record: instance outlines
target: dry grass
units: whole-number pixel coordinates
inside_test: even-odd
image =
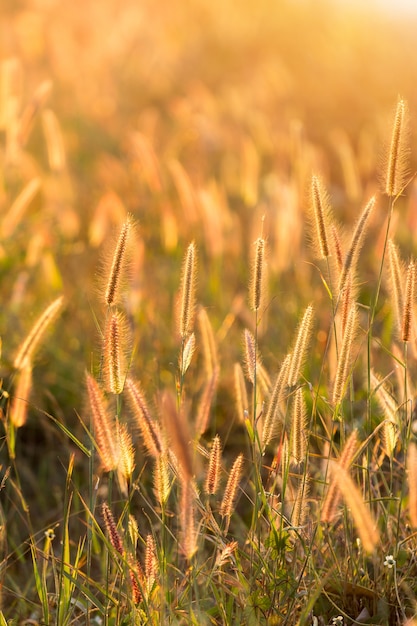
[[[416,151],[409,142],[414,135],[416,58],[412,53],[416,28],[372,14],[367,8],[347,8],[331,2],[242,2],[238,11],[232,2],[151,3],[85,0],[83,9],[68,0],[28,0],[1,4],[0,93],[2,360],[2,425],[0,493],[0,624],[112,625],[131,624],[264,624],[290,626],[341,624],[411,624],[417,621],[415,383],[417,354],[415,320]]]

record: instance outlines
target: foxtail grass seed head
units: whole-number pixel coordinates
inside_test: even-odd
[[[409,490],[408,508],[410,521],[413,528],[417,528],[417,447],[416,443],[412,441],[409,444],[407,452],[407,479]]]
[[[257,366],[260,361],[259,355],[256,344],[255,339],[251,332],[247,329],[245,329],[244,334],[245,363],[246,367],[246,372],[249,380],[254,386],[255,382],[256,372]]]
[[[190,446],[191,437],[188,431],[188,427],[183,416],[178,413],[175,400],[172,394],[165,390],[161,397],[161,411],[164,428],[168,435],[172,449],[178,459],[180,466],[180,475],[184,477],[184,480],[190,480],[194,474]]]
[[[213,495],[217,492],[219,484],[220,473],[221,465],[221,444],[219,435],[216,435],[213,441],[209,459],[209,464],[205,482],[205,492],[209,495]]]
[[[192,331],[195,305],[195,291],[196,269],[196,247],[193,241],[188,247],[186,255],[183,263],[181,296],[179,329],[180,335],[184,341]]]
[[[282,406],[285,396],[289,370],[292,360],[292,354],[290,353],[285,357],[278,374],[270,398],[263,425],[262,441],[263,451],[275,436],[277,436],[283,424],[283,417],[285,414],[285,410]]]
[[[60,296],[50,304],[38,319],[29,334],[21,345],[15,358],[14,365],[15,369],[21,369],[31,362],[41,342],[46,331],[62,310],[64,300],[63,296]]]
[[[241,365],[238,363],[234,363],[234,385],[236,406],[238,418],[241,423],[244,423],[245,419],[245,411],[248,411],[249,405],[245,379]]]
[[[118,312],[114,312],[109,317],[106,326],[104,341],[104,371],[106,387],[106,391],[116,394],[122,393],[124,384],[124,377],[123,373],[124,363],[124,357],[122,348],[122,344],[124,332],[122,315]]]
[[[87,389],[90,407],[95,434],[95,438],[104,471],[107,472],[117,469],[120,456],[117,439],[114,430],[115,426],[108,413],[105,398],[98,384],[92,376],[87,373],[86,377]]]
[[[161,454],[155,461],[154,478],[153,485],[156,498],[161,507],[165,505],[168,499],[170,491],[170,485],[169,464],[167,454]]]
[[[230,472],[220,507],[220,515],[226,518],[230,518],[233,512],[235,502],[242,473],[243,463],[243,454],[240,454],[234,462]]]
[[[148,594],[150,593],[155,582],[158,577],[159,573],[159,567],[156,550],[155,542],[153,537],[151,534],[147,534],[146,540],[145,559],[145,571],[146,583]]]
[[[121,424],[117,421],[117,431],[118,447],[120,451],[120,455],[118,471],[128,482],[130,482],[135,466],[135,452],[131,437],[126,424]]]
[[[390,290],[391,300],[395,313],[395,321],[398,332],[401,333],[402,329],[402,318],[404,311],[403,275],[404,273],[403,265],[399,257],[398,251],[396,246],[392,240],[388,240],[388,261],[390,277]]]
[[[163,451],[162,439],[159,426],[152,418],[142,390],[139,384],[128,378],[125,384],[125,388],[135,421],[141,433],[146,450],[155,458],[159,457]]]
[[[294,387],[298,382],[301,370],[305,360],[310,340],[313,322],[313,309],[312,305],[309,305],[306,310],[299,326],[298,332],[292,353],[292,358],[288,373],[288,383],[289,387]]]
[[[195,351],[196,342],[194,332],[188,338],[185,343],[183,350],[180,357],[180,368],[182,377],[186,373],[191,363],[193,355]]]
[[[396,109],[392,131],[390,148],[387,165],[385,183],[385,193],[390,197],[394,197],[401,193],[406,180],[408,165],[408,155],[409,151],[408,144],[408,122],[407,107],[406,103],[403,99],[399,99]]]
[[[9,417],[11,422],[15,428],[19,428],[25,424],[27,420],[28,406],[29,399],[32,387],[32,367],[30,363],[26,362],[26,365],[22,368],[18,374],[17,382],[13,399],[10,410]]]
[[[210,411],[216,394],[219,375],[218,369],[216,369],[204,387],[200,402],[198,407],[195,432],[198,439],[205,433],[209,425],[210,417]]]
[[[330,254],[328,240],[326,223],[329,210],[327,197],[323,188],[320,179],[313,174],[311,186],[311,198],[315,221],[317,239],[320,250],[321,258],[327,258]]]
[[[105,293],[105,302],[109,307],[114,305],[117,301],[119,289],[127,257],[128,243],[132,228],[132,221],[129,216],[122,227],[116,247],[114,252],[109,276]]]
[[[201,306],[198,311],[198,324],[200,333],[202,349],[207,379],[210,379],[214,371],[218,366],[218,357],[215,336],[206,309]]]
[[[322,506],[321,515],[321,521],[324,523],[330,523],[334,521],[341,495],[337,482],[331,474],[331,478],[328,490]],[[340,466],[346,470],[348,470],[355,456],[358,445],[358,431],[355,429],[351,434],[347,440],[338,461],[339,466]]]
[[[305,474],[305,476],[298,487],[291,517],[291,521],[293,526],[297,528],[303,527],[305,525],[308,512],[308,500],[310,488],[309,481],[309,476]]]
[[[253,268],[253,274],[251,282],[251,307],[254,311],[258,311],[261,307],[263,294],[263,285],[265,274],[265,240],[262,238],[258,238],[256,242],[256,247]]]
[[[306,408],[302,388],[299,388],[295,393],[293,403],[290,443],[291,441],[291,460],[297,465],[303,462],[305,459],[307,444],[307,419]]]
[[[362,499],[362,495],[355,483],[354,483],[347,470],[339,464],[334,464],[332,470],[334,478],[339,489],[346,504],[349,508],[358,532],[364,551],[371,554],[374,551],[379,540],[379,534],[376,522]]]
[[[102,508],[102,513],[107,533],[109,537],[110,542],[113,547],[119,554],[123,556],[124,552],[123,542],[112,513],[107,503],[103,501]]]
[[[347,278],[350,272],[354,273],[355,268],[359,254],[364,238],[369,219],[375,205],[375,197],[372,197],[367,204],[362,213],[356,225],[351,241],[350,246],[346,254],[342,270],[340,274],[338,289],[339,293],[344,289]]]
[[[413,312],[415,300],[415,266],[414,262],[410,262],[408,266],[407,273],[406,284],[402,322],[402,329],[401,338],[403,342],[408,342],[411,340],[412,322]]]
[[[358,314],[356,304],[353,304],[349,313],[344,334],[341,349],[338,358],[336,374],[333,391],[333,403],[336,407],[340,404],[344,397],[346,392],[352,363],[352,350],[357,329],[357,322]]]
[[[189,562],[197,551],[196,507],[195,500],[195,489],[192,480],[188,480],[181,483],[180,515],[181,531],[181,546],[185,557]]]

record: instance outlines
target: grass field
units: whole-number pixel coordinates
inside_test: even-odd
[[[66,0],[3,0],[0,7],[0,283],[1,287],[0,572],[0,625],[251,625],[315,626],[365,624],[414,626],[417,622],[417,387],[416,262],[417,192],[415,19],[325,0],[225,0],[178,2]]]

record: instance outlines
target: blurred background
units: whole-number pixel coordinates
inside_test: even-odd
[[[180,278],[182,257],[190,240],[195,240],[199,251],[198,299],[207,309],[217,337],[222,363],[216,420],[233,419],[234,405],[230,393],[233,361],[241,360],[242,330],[254,324],[247,302],[247,286],[254,242],[262,228],[269,245],[270,298],[260,332],[269,331],[260,341],[266,365],[273,373],[287,348],[301,313],[308,302],[323,300],[323,289],[307,235],[308,190],[312,172],[318,172],[327,185],[337,219],[345,224],[347,233],[370,195],[378,191],[384,153],[398,96],[405,98],[409,104],[411,138],[414,143],[417,102],[416,3],[377,1],[357,3],[338,0],[193,0],[174,2],[147,0],[1,0],[0,7],[0,255],[2,374],[6,391],[13,392],[13,355],[38,315],[60,292],[65,294],[68,305],[39,353],[28,423],[18,432],[18,452],[28,466],[26,479],[35,493],[40,475],[51,477],[51,489],[36,500],[52,519],[63,502],[52,471],[58,451],[66,457],[67,440],[37,408],[45,409],[83,436],[76,412],[84,412],[84,368],[95,371],[100,359],[105,259],[128,212],[137,222],[129,285],[122,303],[132,330],[133,373],[141,379],[150,399],[162,387],[174,385],[179,347],[173,311]],[[417,187],[412,177],[416,169],[416,149],[410,160],[410,183],[401,199],[394,229],[405,256],[415,250]],[[388,203],[380,197],[372,229],[377,246]],[[366,302],[366,279],[379,263],[365,250],[362,277]],[[317,313],[319,329],[329,313],[328,301]],[[315,342],[319,356],[325,338],[318,330]],[[56,473],[61,485],[64,472],[60,466]]]

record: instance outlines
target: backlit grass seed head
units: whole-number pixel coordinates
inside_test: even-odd
[[[348,317],[341,347],[338,358],[336,374],[333,391],[333,403],[336,407],[340,404],[344,397],[347,390],[347,385],[350,373],[352,362],[352,350],[357,330],[358,320],[358,314],[356,304],[351,307]]]
[[[169,462],[166,454],[161,454],[155,461],[153,488],[157,500],[161,506],[165,505],[168,499],[170,491],[170,485]]]
[[[415,442],[410,442],[408,447],[407,456],[407,479],[409,490],[408,508],[409,512],[410,521],[413,528],[417,528],[417,446]]]
[[[264,450],[273,438],[278,436],[283,424],[283,416],[286,410],[282,406],[287,390],[288,373],[292,359],[292,354],[287,354],[282,364],[275,381],[268,405],[263,425],[262,444]]]
[[[341,495],[337,482],[331,473],[331,476],[328,490],[322,506],[321,515],[321,521],[325,523],[330,523],[334,521]],[[347,470],[353,461],[358,447],[358,431],[355,429],[348,438],[344,446],[338,462],[339,466]]]
[[[243,463],[243,454],[240,454],[234,462],[229,475],[220,508],[220,516],[228,518],[232,515],[242,473]]]
[[[180,465],[180,475],[185,480],[190,480],[194,474],[193,468],[193,464],[190,447],[191,437],[184,416],[177,411],[176,403],[173,395],[166,390],[161,397],[160,408],[163,421],[164,430],[168,435],[171,447]]]
[[[388,262],[390,278],[390,292],[392,305],[395,312],[395,321],[398,332],[401,333],[402,327],[401,323],[404,310],[403,276],[404,272],[403,265],[399,257],[397,248],[393,241],[389,239],[388,246]]]
[[[369,219],[375,205],[375,197],[372,197],[364,209],[356,225],[351,241],[350,246],[346,254],[343,266],[340,275],[338,289],[339,293],[344,289],[347,278],[350,272],[354,275],[355,268],[359,254],[364,238]]]
[[[260,359],[256,344],[255,339],[251,332],[247,328],[244,331],[244,338],[245,360],[246,372],[249,380],[253,385],[255,382],[256,371],[258,363],[260,363]]]
[[[62,309],[64,300],[63,296],[60,296],[50,304],[38,319],[29,334],[21,345],[15,358],[14,365],[15,369],[21,369],[31,362],[48,328],[56,318]]]
[[[302,389],[300,387],[295,393],[293,401],[293,405],[290,440],[291,446],[291,459],[295,464],[299,464],[306,459],[305,458],[307,445],[307,416],[305,403]]]
[[[192,332],[195,306],[195,292],[196,270],[196,248],[193,241],[188,247],[183,264],[181,294],[180,313],[179,328],[180,336],[184,339]]]
[[[118,446],[120,453],[118,472],[129,482],[130,482],[135,466],[135,452],[131,437],[126,424],[121,424],[117,421],[117,432]]]
[[[143,393],[139,384],[128,378],[125,384],[125,389],[135,422],[139,429],[143,438],[143,442],[147,450],[154,458],[158,458],[161,454],[163,450],[162,439],[159,426],[152,418]]]
[[[301,482],[297,490],[291,517],[291,522],[294,527],[299,528],[305,525],[308,512],[308,500],[310,488],[309,481],[309,477],[307,474]]]
[[[219,435],[216,435],[213,441],[209,459],[209,464],[206,477],[205,484],[205,492],[209,495],[213,495],[217,492],[219,484],[220,473],[221,465],[221,444]]]
[[[320,180],[317,176],[313,175],[311,185],[311,199],[315,222],[317,240],[320,250],[321,258],[326,258],[330,255],[327,232],[327,222],[329,210],[328,198]]]
[[[412,321],[415,297],[415,266],[414,262],[410,262],[408,266],[407,273],[405,293],[402,321],[402,329],[401,338],[403,342],[409,342],[411,339]]]
[[[195,349],[196,344],[195,335],[193,332],[188,338],[185,343],[184,348],[180,356],[179,363],[181,374],[184,375],[190,366]]]
[[[159,573],[159,567],[156,550],[155,542],[153,536],[149,533],[146,538],[145,559],[144,564],[146,583],[148,594],[150,593],[155,582],[158,577]]]
[[[218,366],[218,356],[215,336],[206,309],[200,307],[198,311],[198,324],[200,333],[202,349],[205,367],[206,375],[208,379],[212,376],[213,372]]]
[[[123,316],[118,312],[114,312],[109,317],[106,325],[104,341],[104,374],[106,390],[114,394],[119,394],[123,391],[124,381],[124,357],[122,345],[125,332],[123,321]]]
[[[210,412],[217,390],[219,374],[217,368],[212,374],[211,378],[207,382],[203,390],[197,413],[196,426],[195,430],[197,439],[206,432],[209,425],[210,417]]]
[[[192,480],[182,481],[181,488],[180,509],[179,513],[181,528],[181,548],[187,560],[190,560],[197,551],[197,540],[196,517],[195,489]]]
[[[86,376],[87,389],[96,442],[102,463],[103,471],[108,472],[117,469],[120,457],[114,421],[110,417],[108,413],[105,398],[98,384],[92,376],[87,373]]]
[[[245,379],[241,365],[238,363],[234,363],[234,383],[235,397],[237,412],[238,417],[240,422],[244,423],[245,419],[245,411],[248,411],[249,406],[248,402],[248,398]]]
[[[114,252],[110,271],[105,292],[105,302],[109,307],[114,305],[117,301],[119,289],[125,267],[127,256],[128,243],[132,228],[132,221],[129,216],[122,227],[116,247]]]
[[[346,469],[339,464],[334,464],[332,470],[334,478],[339,489],[346,504],[349,508],[359,535],[364,551],[371,554],[374,551],[379,540],[379,534],[376,522],[373,518],[368,508],[363,501],[361,493]]]
[[[313,322],[313,309],[312,305],[309,305],[306,310],[300,324],[292,353],[291,363],[288,372],[288,385],[291,387],[297,385],[306,356],[310,340]]]
[[[119,554],[123,556],[124,552],[123,542],[112,513],[107,503],[103,501],[102,508],[102,513],[107,533],[109,537],[110,542],[113,547]]]
[[[253,266],[253,273],[251,281],[251,307],[254,311],[258,311],[261,307],[263,294],[264,290],[263,285],[265,278],[265,240],[259,237],[255,243],[256,245],[255,256]]]
[[[17,382],[9,414],[9,418],[14,427],[18,428],[22,426],[26,423],[28,410],[28,403],[32,387],[32,368],[31,364],[27,362],[27,364],[22,368],[18,374]]]
[[[390,149],[387,164],[385,182],[385,193],[390,197],[397,196],[402,190],[405,183],[407,174],[409,149],[408,144],[408,119],[406,102],[401,98],[397,104],[392,131]]]

